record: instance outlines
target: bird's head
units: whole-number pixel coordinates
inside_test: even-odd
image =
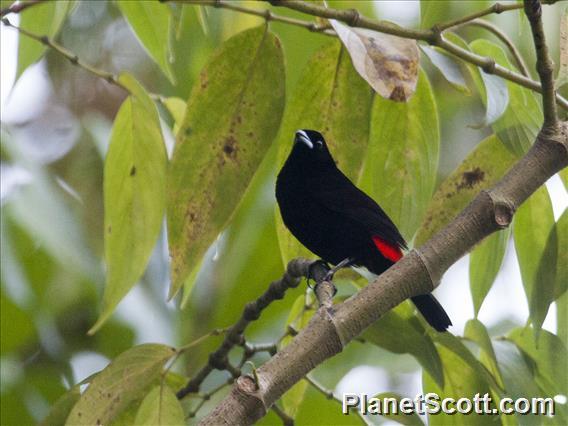
[[[317,169],[330,166],[335,167],[335,163],[329,151],[325,140],[322,134],[314,130],[303,129],[296,131],[292,151],[290,155],[290,160],[305,167],[312,169]]]

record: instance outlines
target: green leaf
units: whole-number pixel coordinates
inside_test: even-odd
[[[568,345],[568,292],[566,292],[556,300],[557,314],[557,334],[562,341],[563,341],[565,345]]]
[[[467,70],[467,68],[462,66],[455,57],[450,56],[446,54],[439,48],[422,45],[420,47],[433,64],[442,74],[447,81],[455,88],[466,95],[470,95],[471,92],[467,85],[463,74],[463,70]]]
[[[516,160],[515,156],[508,151],[496,137],[492,135],[480,143],[466,158],[446,179],[439,187],[433,197],[415,239],[415,246],[421,245],[450,222],[482,189],[490,188],[510,167]]]
[[[415,357],[416,359],[434,380],[441,386],[443,385],[443,374],[441,361],[437,349],[429,335],[420,321],[414,314],[409,302],[405,302],[387,313],[372,325],[364,332],[363,337],[370,342],[390,351],[396,353],[408,353]]]
[[[430,29],[434,25],[440,22],[446,16],[448,9],[448,5],[446,1],[434,0],[420,0],[420,12],[421,20],[420,27],[424,29]]]
[[[188,102],[185,120],[179,132],[170,169],[168,191],[168,231],[172,269],[172,284],[169,297],[173,297],[211,244],[229,220],[271,143],[279,125],[284,102],[284,72],[283,55],[279,41],[264,25],[241,33],[226,41],[201,74],[201,81],[196,84]]]
[[[524,398],[542,397],[542,393],[539,389],[533,378],[534,372],[517,346],[509,341],[498,340],[493,342],[493,345],[505,386],[505,395],[513,399]],[[541,425],[542,421],[537,415],[522,415],[516,414],[515,416],[519,423],[525,425]]]
[[[137,412],[134,424],[139,425],[166,426],[185,425],[184,413],[180,402],[170,388],[166,385],[161,385],[153,388],[143,400]]]
[[[405,103],[391,101],[375,96],[372,115],[370,140],[361,181],[361,188],[380,203],[382,207],[398,226],[403,236],[408,240],[412,238],[425,212],[434,191],[438,166],[440,138],[437,109],[430,84],[425,73],[421,71],[415,94]]]
[[[308,384],[307,380],[301,380],[293,385],[282,397],[282,403],[285,411],[290,417],[295,418],[299,408],[302,403]],[[305,296],[301,295],[296,300],[290,310],[286,326],[293,326],[295,330],[299,331],[307,325],[314,313],[314,310],[305,310]],[[293,336],[287,336],[282,341],[281,348],[286,346],[293,340]]]
[[[488,126],[492,124],[504,114],[509,104],[509,92],[506,80],[502,79],[501,77],[483,72],[480,73],[483,83],[483,87],[479,87],[481,92],[484,88],[484,101],[486,105],[486,111],[485,116],[482,122],[471,126],[474,128],[480,128]]]
[[[530,316],[536,335],[540,329],[548,311],[550,303],[554,300],[555,279],[557,255],[556,233],[551,201],[546,187],[543,185],[522,204],[515,215],[513,231],[515,246],[525,292],[529,306]],[[553,243],[549,243],[549,238],[553,239]]]
[[[326,44],[313,55],[305,68],[287,105],[278,139],[278,170],[283,165],[291,150],[295,131],[299,129],[312,129],[320,131],[324,136],[330,150],[340,169],[354,182],[358,180],[368,140],[368,132],[371,106],[372,92],[353,68],[350,57],[339,41],[333,41]],[[278,212],[277,217],[277,230],[284,263],[298,256],[310,256],[309,252],[293,237],[284,225]]]
[[[40,426],[61,426],[65,425],[66,420],[72,409],[79,400],[81,395],[79,386],[74,386],[67,392],[62,395],[53,405],[47,415],[40,424]]]
[[[441,387],[427,374],[423,374],[423,393],[426,394],[431,392],[435,393],[441,398],[453,398],[457,400],[464,397],[469,398],[473,398],[477,394],[483,395],[490,392],[490,388],[488,384],[479,373],[478,369],[474,367],[471,363],[466,361],[463,356],[445,346],[440,346],[438,349],[444,368],[444,381],[445,385]],[[441,411],[437,415],[430,414],[428,418],[428,424],[431,426],[441,426],[464,425],[473,426],[477,425],[484,426],[491,424],[494,418],[487,415],[480,415],[472,414],[466,415],[458,413],[452,414],[446,414]],[[440,333],[440,335],[445,335],[449,333]]]
[[[538,386],[545,392],[540,392],[540,396],[544,396],[553,397],[557,395],[568,395],[568,366],[566,362],[568,358],[568,350],[561,338],[543,329],[540,333],[536,342],[532,332],[529,328],[515,328],[506,338],[515,343],[522,352],[524,356],[529,358],[533,367],[533,376]],[[555,418],[559,420],[557,424],[568,424],[568,407],[564,404],[556,404],[556,409]]]
[[[4,291],[4,278],[0,292],[0,328],[2,338],[0,344],[0,354],[5,355],[9,353],[23,348],[33,342],[37,339],[37,335],[32,317],[25,311],[15,304]],[[6,263],[2,261],[3,274],[5,273]],[[4,234],[1,238],[4,239]]]
[[[501,267],[510,234],[510,228],[506,228],[491,235],[474,248],[470,254],[469,271],[470,289],[472,297],[475,317],[477,316],[485,298],[489,292]]]
[[[165,181],[167,162],[166,153],[157,111],[153,103],[144,90],[133,78],[127,75],[120,75],[120,81],[134,93],[125,100],[116,117],[105,162],[104,176],[105,234],[105,258],[107,266],[107,275],[102,312],[97,322],[89,332],[94,333],[110,316],[119,302],[127,293],[141,276],[145,269],[161,228],[165,206]]]
[[[20,20],[19,27],[40,36],[46,36],[52,39],[55,38],[61,28],[72,5],[72,1],[56,1],[54,2],[45,2],[26,9],[20,15]],[[43,44],[29,37],[21,35],[18,39],[18,62],[16,78],[19,78],[26,68],[40,59],[47,49]]]
[[[489,371],[472,353],[464,344],[461,339],[449,333],[433,333],[433,338],[441,355],[440,348],[444,347],[460,357],[472,369],[479,378],[491,388],[497,391],[502,391],[502,388],[493,375]],[[444,371],[446,374],[446,365],[444,362]]]
[[[174,121],[173,134],[177,136],[180,127],[183,120],[185,116],[186,108],[186,102],[179,98],[175,97],[168,97],[163,102],[167,109],[171,115]]]
[[[405,414],[399,411],[396,413],[382,414],[387,410],[391,410],[392,404],[388,401],[394,401],[398,410],[400,400],[404,398],[402,395],[392,392],[385,392],[374,395],[372,398],[377,398],[380,402],[380,408],[376,407],[380,410],[380,417],[376,414],[369,413],[365,417],[369,424],[382,424],[377,420],[380,418],[387,419],[402,425],[411,426],[424,426],[424,424],[417,413],[413,412],[410,414]]]
[[[503,115],[492,124],[492,128],[502,142],[514,153],[519,156],[524,154],[534,142],[542,124],[543,118],[541,106],[533,92],[507,80],[507,85],[509,96],[509,104],[507,109]],[[498,45],[486,40],[476,40],[470,44],[472,51],[480,55],[493,58],[497,64],[501,65],[508,69],[515,70],[513,66],[509,61],[505,52]],[[494,92],[495,88],[488,88],[487,91]]]
[[[172,84],[175,84],[175,77],[171,66],[169,33],[170,11],[168,5],[157,2],[145,1],[126,1],[122,0],[117,2],[120,9],[126,20],[135,34],[150,56],[168,78]]]
[[[176,353],[174,348],[158,344],[144,344],[133,348],[120,355],[95,377],[72,410],[67,420],[66,425],[85,424],[108,424],[120,414],[133,401],[144,395],[149,387],[159,376],[166,362]]]
[[[484,355],[488,365],[487,366],[489,370],[501,387],[504,387],[503,382],[497,361],[496,355],[494,351],[490,336],[485,326],[477,318],[467,321],[464,332],[464,337],[473,341],[478,344]]]
[[[555,229],[550,234],[546,245],[553,245],[545,249],[545,253],[549,253],[556,248],[557,258],[556,264],[557,268],[556,273],[556,281],[554,294],[554,298],[557,299],[566,292],[568,285],[568,209],[565,209],[563,213],[555,224]],[[546,263],[547,259],[543,257],[540,263]],[[544,264],[538,268],[545,268],[548,266]],[[557,246],[553,247],[556,239]]]

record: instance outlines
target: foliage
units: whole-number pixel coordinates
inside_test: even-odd
[[[22,34],[19,38],[16,75],[19,85],[30,84],[29,75],[44,66],[51,83],[50,93],[21,121],[2,120],[2,194],[1,301],[2,424],[183,424],[201,418],[226,392],[226,372],[215,371],[199,396],[178,401],[174,393],[203,365],[220,340],[213,337],[189,344],[212,329],[234,324],[246,303],[258,297],[294,256],[312,256],[287,232],[274,205],[273,180],[289,151],[294,130],[301,128],[321,129],[341,169],[382,205],[413,246],[419,246],[441,229],[482,190],[492,186],[531,145],[543,121],[539,96],[517,84],[483,72],[437,48],[368,31],[356,31],[334,21],[340,39],[248,15],[177,2],[102,2],[46,1],[21,11],[18,27],[64,45],[85,62],[67,63],[58,51]],[[499,231],[477,246],[469,258],[469,281],[474,311],[462,334],[435,334],[405,301],[364,332],[363,339],[314,371],[313,378],[332,391],[351,370],[368,364],[386,376],[378,396],[413,398],[405,374],[422,374],[422,391],[457,398],[487,393],[494,398],[567,395],[566,352],[568,220],[566,212],[555,222],[549,191],[542,186],[517,212],[512,230]],[[280,302],[272,303],[246,333],[247,342],[277,340],[278,348],[287,345],[313,314],[312,293],[303,282]],[[516,251],[529,313],[526,324],[484,324],[480,317],[510,245]],[[361,424],[361,417],[341,415],[341,405],[312,382],[301,380],[277,404],[300,424]],[[566,424],[568,413],[564,405],[553,418],[510,416],[430,416],[429,424]],[[463,49],[489,57],[515,72],[508,53],[478,28],[446,36]],[[478,10],[485,2],[454,2],[450,8],[438,2],[422,1],[422,28]],[[340,300],[359,289],[364,279],[342,272],[337,278]],[[559,320],[557,335],[542,326],[555,305]],[[474,138],[456,153],[454,139],[467,129]],[[69,147],[47,155],[60,138],[68,137],[78,127]],[[81,357],[102,360],[95,369],[77,370]],[[417,415],[387,417],[403,424],[423,424]],[[243,349],[234,349],[228,360],[244,369]],[[119,74],[111,85],[96,75],[99,68]],[[307,19],[286,9],[254,5],[288,17]],[[63,122],[44,118],[58,108],[67,111]],[[259,366],[270,351],[257,351],[248,358]],[[372,16],[382,10],[363,3],[360,11]],[[330,7],[351,8],[350,2],[328,1]],[[378,40],[392,55],[385,66],[385,52],[373,44]],[[477,115],[463,120],[460,110],[477,110]],[[260,424],[280,421],[272,412]],[[530,31],[521,19],[519,33]],[[452,172],[440,170],[442,163],[451,165]]]

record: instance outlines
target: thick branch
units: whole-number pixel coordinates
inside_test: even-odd
[[[555,133],[541,132],[532,148],[493,188],[481,192],[459,216],[421,247],[411,252],[373,282],[343,303],[329,307],[321,306],[308,325],[293,340],[290,344],[257,370],[259,386],[249,377],[240,377],[227,397],[201,422],[206,425],[235,424],[251,424],[262,417],[270,407],[288,389],[324,360],[340,352],[344,346],[385,313],[409,297],[429,292],[437,286],[444,272],[476,244],[493,232],[510,224],[515,210],[539,187],[552,175],[568,165],[568,123],[564,122]]]
[[[539,0],[524,0],[524,9],[530,23],[537,57],[536,68],[540,78],[542,89],[544,121],[544,127],[556,128],[558,121],[555,100],[556,91],[554,86],[553,67],[553,63],[550,57],[544,34],[542,19],[542,8]]]

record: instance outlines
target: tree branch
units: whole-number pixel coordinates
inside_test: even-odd
[[[15,1],[9,6],[0,10],[0,17],[3,17],[8,14],[13,13],[17,14],[32,6],[39,4],[46,0],[29,0],[27,1]]]
[[[282,278],[279,280],[272,282],[268,288],[257,300],[246,305],[240,318],[226,333],[223,341],[219,348],[209,356],[208,363],[198,371],[194,377],[190,380],[186,386],[177,392],[177,397],[180,399],[191,393],[198,392],[202,383],[214,369],[225,370],[229,370],[236,379],[240,374],[240,369],[232,367],[228,361],[228,353],[237,345],[244,345],[244,340],[243,333],[249,324],[253,321],[259,318],[263,310],[272,302],[283,298],[286,291],[290,288],[294,288],[298,286],[302,277],[307,277],[311,272],[313,275],[313,262],[305,259],[296,259],[288,264],[287,269]]]
[[[336,35],[329,25],[319,25],[314,22],[309,22],[304,20],[278,15],[267,9],[262,10],[254,9],[234,4],[234,2],[230,2],[226,0],[159,0],[162,2],[174,2],[195,5],[202,5],[230,10],[256,16],[265,19],[265,21],[270,21],[279,22],[304,28],[310,31],[331,36],[336,36]]]
[[[558,121],[555,99],[556,92],[555,90],[553,72],[553,63],[550,57],[544,34],[542,19],[542,8],[539,0],[524,0],[524,9],[530,24],[537,58],[536,69],[541,81],[543,101],[544,125],[545,129],[557,129]]]
[[[27,30],[12,24],[7,18],[2,18],[2,23],[8,27],[13,28],[21,34],[38,42],[53,50],[67,59],[72,64],[79,67],[96,76],[103,79],[109,83],[119,87],[129,93],[130,93],[129,89],[121,83],[115,75],[109,72],[97,68],[83,61],[74,53],[54,41],[47,36],[33,33]]]
[[[450,42],[443,38],[442,31],[438,25],[429,30],[417,30],[404,28],[392,23],[374,20],[363,16],[356,10],[342,10],[323,7],[316,3],[297,0],[265,0],[274,5],[285,7],[314,16],[318,16],[328,19],[335,19],[343,22],[350,26],[364,28],[404,38],[428,42],[445,50],[457,57],[481,68],[484,72],[494,74],[542,94],[541,84],[523,75],[510,70],[498,64],[491,58],[481,56],[468,51]],[[568,111],[568,100],[556,93],[556,103]],[[470,14],[469,19],[472,19]]]
[[[524,76],[530,78],[530,74],[521,54],[512,41],[506,34],[495,25],[485,20],[475,19],[459,25],[459,27],[471,26],[475,26],[486,29],[491,32],[505,44],[509,50],[512,56],[515,61],[518,68]]]

